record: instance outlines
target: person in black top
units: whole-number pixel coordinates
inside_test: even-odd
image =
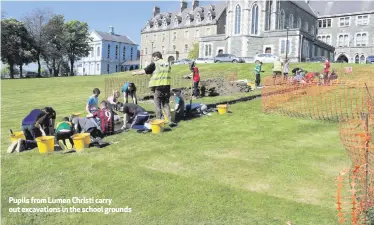
[[[149,115],[147,111],[146,113],[146,110],[140,106],[132,103],[127,103],[123,105],[124,123],[122,129],[126,129],[127,128],[127,124],[130,123],[130,128],[132,128],[136,125],[142,125],[149,120]]]

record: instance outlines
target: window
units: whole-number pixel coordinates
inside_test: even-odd
[[[162,41],[165,41],[165,33],[163,33],[162,36]]]
[[[131,50],[130,55],[130,60],[133,60],[133,48],[131,48],[130,52]]]
[[[119,58],[118,57],[118,45],[116,45],[115,52],[115,59]]]
[[[162,46],[162,54],[166,53],[165,52],[164,46]]]
[[[173,34],[173,40],[176,40],[177,38],[177,33],[175,31]]]
[[[285,14],[284,10],[281,10],[280,22],[279,29],[281,30],[285,29],[285,25],[286,27],[285,22]]]
[[[252,19],[251,34],[256,35],[258,35],[258,31],[259,15],[259,9],[257,4],[255,4],[254,6],[253,4],[252,11]]]
[[[350,46],[350,44],[349,35],[345,34],[347,35],[344,35],[344,46]]]
[[[240,34],[241,19],[241,8],[238,4],[236,7],[235,14],[235,30],[234,34]]]
[[[184,37],[187,38],[189,37],[189,31],[185,31],[184,33]]]
[[[97,63],[96,66],[96,70],[99,71],[99,63]]]
[[[298,18],[297,24],[297,28],[301,29],[301,18]]]
[[[326,37],[326,43],[331,45],[331,37],[332,36],[328,35]]]
[[[308,26],[308,22],[305,22],[304,25],[304,29],[307,33],[309,28]]]
[[[349,35],[347,34],[342,34],[338,35],[338,46],[341,47],[346,47],[350,45]]]
[[[360,63],[363,64],[365,63],[365,56],[363,55],[361,55],[360,59]]]
[[[146,47],[145,49],[145,55],[147,55],[148,54],[147,49]]]
[[[321,28],[327,28],[332,26],[332,19],[321,19],[319,20],[318,21],[318,27]]]
[[[187,16],[186,19],[186,25],[190,25],[190,20],[191,22],[190,16]]]
[[[157,36],[158,35],[154,34],[154,41],[157,41]]]
[[[307,58],[311,57],[310,56],[310,45],[309,41],[304,41],[303,48],[303,56]]]
[[[115,70],[115,72],[118,72],[118,65],[116,65]]]
[[[177,46],[173,45],[173,51],[176,51],[176,47]]]
[[[289,16],[289,28],[292,28],[290,29],[294,28],[294,18],[292,14]]]
[[[339,27],[351,26],[350,25],[350,17],[341,17],[343,18],[339,18]]]
[[[163,28],[167,28],[167,23],[166,19],[164,19],[162,24]]]
[[[197,38],[201,35],[198,33],[200,33],[198,28],[195,32],[195,38]]]
[[[290,43],[291,43],[289,39],[288,42],[285,41],[287,41],[286,39],[282,39],[280,45],[281,43],[280,54],[286,54],[286,43],[287,43],[288,43],[287,50],[288,55],[291,51],[291,48]]]
[[[369,23],[369,16],[367,15],[360,15],[362,16],[357,16],[356,20],[356,24],[359,25],[368,25]]]
[[[206,28],[206,34],[209,35],[211,34],[211,28]]]
[[[97,57],[100,57],[100,47],[97,47]]]
[[[107,57],[109,60],[110,56],[110,44],[108,44],[108,52]]]
[[[360,59],[359,55],[356,55],[355,58],[355,62],[357,65],[360,61]]]
[[[184,51],[186,54],[188,51],[188,45],[186,43]]]
[[[126,54],[126,47],[124,47],[123,50],[123,60],[125,60],[126,56],[125,58]]]
[[[313,36],[315,33],[315,27],[313,25],[311,28],[311,31],[310,31]]]
[[[205,47],[205,57],[211,57],[212,55],[212,45],[211,44],[207,44],[203,47]]]
[[[272,10],[272,5],[273,1],[272,0],[268,0],[266,1],[265,12],[265,30],[270,30],[271,26],[271,20],[273,15]]]
[[[199,12],[196,16],[196,23],[200,23],[201,22],[201,18]]]
[[[368,41],[368,37],[367,33],[357,33],[356,36],[356,46],[358,47],[363,46],[367,46],[368,42],[367,44]]]
[[[107,70],[108,74],[110,70],[110,67],[108,63],[107,65]]]
[[[178,18],[175,18],[174,21],[174,25],[176,28],[179,24],[179,22]]]
[[[343,47],[344,45],[344,36],[343,35],[339,35],[338,40],[338,45],[339,47]]]

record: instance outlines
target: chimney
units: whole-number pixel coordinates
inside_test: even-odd
[[[160,14],[160,8],[158,6],[154,6],[153,13],[153,17],[157,16],[156,15]]]
[[[111,26],[109,28],[109,32],[112,36],[114,33],[114,28],[115,27]]]
[[[181,0],[180,7],[180,12],[184,12],[182,11],[187,8],[187,2],[185,0]]]
[[[199,7],[199,1],[197,0],[192,0],[192,7],[194,11],[197,7]]]

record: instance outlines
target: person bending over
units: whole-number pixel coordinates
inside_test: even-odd
[[[124,118],[123,120],[124,124],[122,128],[123,129],[127,129],[128,127],[127,125],[129,124],[129,128],[135,128],[138,126],[144,126],[144,125],[149,119],[149,115],[147,111],[146,113],[146,110],[140,106],[132,103],[126,103],[125,105],[124,103],[123,110]]]
[[[100,129],[103,135],[106,136],[113,135],[114,133],[114,115],[113,111],[109,108],[108,109],[108,104],[106,101],[102,101],[100,104],[100,109],[91,114],[88,115],[87,118],[91,118],[95,119],[98,124],[100,124]]]
[[[130,82],[126,82],[123,86],[122,88],[122,92],[124,96],[124,102],[127,103],[128,103],[128,96],[130,95],[132,99],[134,104],[137,104],[136,89],[136,88],[135,84]]]
[[[68,150],[72,149],[74,144],[72,138],[71,138],[73,135],[73,126],[71,122],[69,122],[69,118],[68,117],[64,117],[62,122],[58,123],[56,127],[55,139],[59,146],[64,150]]]
[[[74,127],[74,131],[77,133],[89,133],[91,137],[91,143],[97,142],[101,142],[101,141],[104,136],[101,131],[101,127],[100,126],[93,118],[83,118],[75,117],[74,119],[73,117],[72,123]]]

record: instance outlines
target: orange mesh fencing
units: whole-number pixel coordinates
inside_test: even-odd
[[[262,106],[263,112],[276,113],[289,116],[313,119],[318,120],[325,120],[338,122],[339,119],[352,119],[359,118],[361,112],[367,112],[368,107],[367,102],[368,94],[364,83],[358,81],[340,80],[331,81],[329,85],[322,85],[318,82],[313,82],[305,84],[295,83],[291,81],[285,81],[279,78],[274,80],[271,76],[264,79],[264,87],[262,90]],[[368,85],[374,88],[374,83],[370,83]]]

